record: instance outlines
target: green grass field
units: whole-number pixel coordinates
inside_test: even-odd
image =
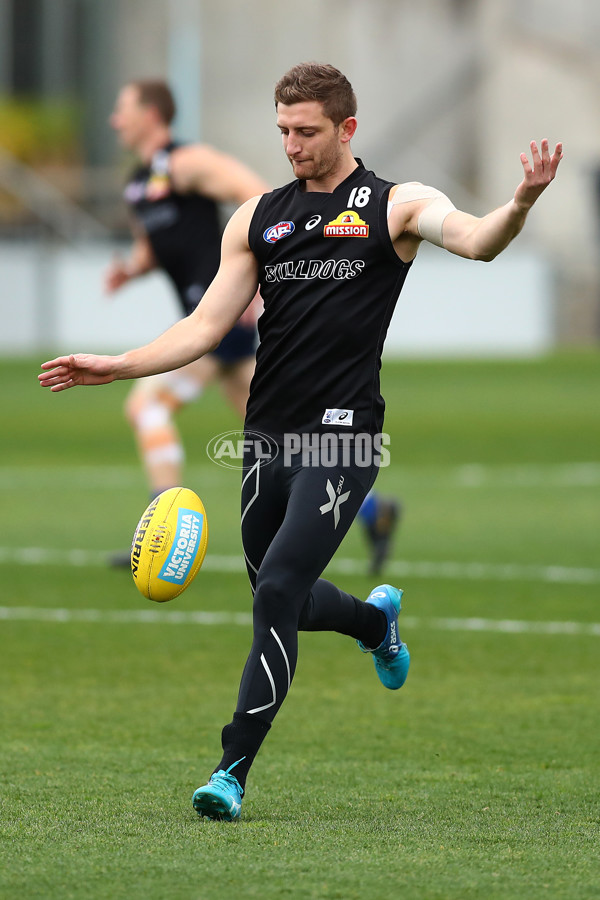
[[[78,898],[201,900],[224,897],[442,900],[600,898],[599,712],[600,353],[583,353],[519,362],[387,363],[384,380],[393,465],[380,473],[380,490],[402,496],[406,515],[386,578],[406,589],[401,633],[410,646],[413,663],[405,689],[395,694],[380,687],[369,659],[349,640],[333,634],[302,635],[298,671],[289,696],[252,770],[240,824],[213,823],[197,818],[190,799],[220,756],[220,729],[230,718],[250,637],[250,593],[240,563],[238,474],[211,464],[203,450],[210,437],[239,424],[213,392],[180,418],[188,449],[187,483],[204,498],[210,525],[209,556],[191,589],[171,603],[156,607],[138,594],[128,573],[104,566],[107,551],[125,548],[146,502],[146,489],[120,409],[126,385],[51,394],[36,387],[37,360],[0,361],[2,436],[0,443],[1,585],[1,899]],[[361,597],[370,590],[363,536],[355,524],[331,565],[331,578]],[[199,613],[222,613],[221,624],[200,618]]]

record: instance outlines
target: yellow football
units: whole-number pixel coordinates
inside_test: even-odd
[[[145,510],[134,533],[131,551],[131,566],[134,581],[139,591],[148,599],[159,602],[169,601],[186,589],[198,573],[206,554],[208,535],[206,511],[201,500],[192,490],[181,487],[173,487],[159,494]]]

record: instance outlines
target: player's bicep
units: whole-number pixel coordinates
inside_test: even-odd
[[[391,190],[388,203],[388,217],[390,224],[390,233],[394,241],[400,238],[404,233],[418,239],[427,241],[441,247],[445,247],[443,232],[444,223],[449,214],[457,209],[444,193],[433,187],[415,181],[397,185]]]

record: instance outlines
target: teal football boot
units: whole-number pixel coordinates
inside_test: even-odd
[[[378,647],[373,649],[367,648],[359,640],[357,643],[362,652],[372,652],[375,668],[378,676],[383,685],[390,690],[396,690],[402,687],[406,679],[410,663],[410,656],[406,644],[401,641],[398,628],[398,618],[401,608],[402,590],[386,584],[374,588],[366,601],[384,612],[388,623],[387,631],[384,640]]]
[[[199,816],[214,820],[233,821],[241,817],[241,801],[244,791],[235,776],[231,774],[231,769],[238,763],[235,763],[226,770],[219,770],[212,775],[206,785],[200,787],[194,792],[192,800],[193,806]]]

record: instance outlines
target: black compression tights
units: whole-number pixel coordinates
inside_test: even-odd
[[[242,492],[242,537],[247,566],[254,592],[253,617],[253,644],[243,672],[234,722],[225,727],[223,734],[224,756],[218,768],[226,768],[245,754],[247,761],[232,772],[242,782],[263,737],[286,696],[293,678],[297,659],[298,631],[334,631],[361,640],[367,647],[376,647],[384,639],[386,627],[385,617],[379,610],[319,577],[344,537],[374,480],[378,469],[374,467],[285,467],[281,455],[265,466],[254,460],[245,468]]]

